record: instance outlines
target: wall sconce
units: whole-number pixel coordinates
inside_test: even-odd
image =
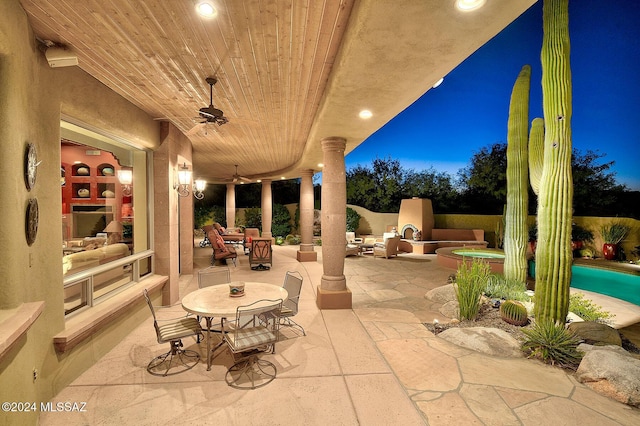
[[[122,194],[125,196],[129,196],[132,194],[132,190],[131,186],[132,182],[132,170],[127,170],[123,169],[117,171],[117,175],[119,182],[123,185],[122,190]]]
[[[190,191],[192,172],[184,162],[178,171],[178,180],[177,184],[174,184],[174,189],[176,189],[179,195],[185,197],[189,195]],[[204,190],[206,186],[206,181],[199,179],[194,181],[192,189],[194,197],[197,199],[204,199]]]
[[[206,187],[206,181],[201,179],[196,179],[194,182],[193,190],[193,194],[195,198],[200,200],[204,198],[204,190]]]

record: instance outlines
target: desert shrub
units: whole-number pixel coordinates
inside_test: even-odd
[[[513,300],[522,301],[529,301],[530,297],[526,293],[526,284],[515,279],[507,279],[502,275],[498,275],[492,274],[488,279],[484,292],[487,297],[495,299]]]
[[[207,205],[196,205],[194,208],[194,229],[200,229],[205,225],[208,220],[212,219],[212,207]]]
[[[602,307],[585,298],[584,294],[580,293],[574,293],[570,295],[569,306],[569,311],[577,315],[585,321],[592,321],[606,324],[611,323],[615,315],[603,310]]]
[[[525,335],[525,340],[523,344],[523,349],[529,353],[529,358],[537,358],[546,363],[574,369],[578,366],[582,356],[576,349],[581,340],[574,334],[565,328],[564,323],[556,323],[550,320],[535,321],[531,328],[522,330]]]
[[[261,230],[262,221],[261,214],[261,208],[254,207],[245,209],[245,227],[250,228],[257,228]]]
[[[287,244],[292,245],[296,245],[300,244],[301,238],[298,236],[289,234],[289,235],[286,236],[285,241]]]
[[[272,235],[277,236],[284,236],[288,235],[291,231],[291,222],[290,224],[291,216],[289,210],[285,206],[281,204],[273,204],[272,229]]]
[[[467,319],[472,321],[476,319],[480,306],[480,299],[485,288],[490,272],[490,265],[480,259],[474,259],[469,267],[465,261],[461,262],[457,270],[456,279],[454,286],[459,305],[459,320]]]
[[[346,232],[354,232],[358,229],[361,216],[353,209],[347,206],[346,211]]]

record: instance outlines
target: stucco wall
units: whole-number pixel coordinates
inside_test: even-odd
[[[39,48],[19,0],[3,0],[0,4],[0,157],[0,179],[2,186],[0,193],[0,214],[3,219],[0,238],[0,320],[7,318],[11,309],[32,301],[45,301],[44,310],[31,328],[0,361],[0,401],[46,401],[96,360],[130,328],[131,324],[112,327],[66,354],[60,355],[55,352],[52,337],[64,328],[64,317],[61,260],[62,235],[60,184],[60,121],[62,113],[76,124],[85,123],[96,129],[108,129],[113,136],[130,141],[141,147],[152,149],[159,145],[159,124],[136,107],[101,84],[77,67],[51,69]],[[35,143],[40,161],[35,187],[30,191],[25,188],[23,160],[26,143]],[[28,246],[25,237],[25,209],[29,198],[37,198],[40,214],[38,233],[34,245]],[[37,423],[37,413],[20,413],[19,424]],[[8,418],[6,413],[0,413],[0,424],[18,424],[14,418]],[[127,321],[140,321],[143,316],[141,309]],[[33,369],[39,372],[38,380],[33,380]]]
[[[457,229],[483,229],[485,233],[485,240],[489,242],[489,247],[495,247],[495,239],[496,227],[502,220],[502,215],[435,214],[435,228],[440,229],[448,228]],[[595,250],[598,257],[602,257],[602,240],[599,233],[601,226],[614,220],[625,220],[632,228],[630,234],[621,244],[628,258],[634,259],[632,252],[636,246],[640,244],[640,221],[634,219],[622,218],[578,217],[573,218],[575,223],[593,232],[595,238],[592,246]],[[398,214],[390,213],[377,213],[358,206],[348,205],[361,215],[360,226],[356,233],[360,235],[374,234],[379,235],[386,231],[388,225],[396,226],[398,219]],[[535,224],[535,216],[529,216],[528,223]]]

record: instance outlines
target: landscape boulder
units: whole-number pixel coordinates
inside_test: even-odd
[[[640,407],[640,361],[626,353],[615,350],[598,349],[594,348],[586,352],[576,372],[577,379],[597,392],[623,403],[636,407]]]
[[[622,341],[619,332],[609,325],[591,321],[586,321],[584,322],[574,322],[569,324],[568,329],[574,333],[588,344],[605,345],[613,345],[622,346]]]
[[[455,289],[453,284],[450,284],[435,288],[431,290],[425,294],[425,298],[433,302],[444,304],[450,301],[456,301],[457,299]]]
[[[467,328],[463,328],[454,327],[445,330],[438,334],[437,336],[449,342],[465,348],[489,355],[504,357],[525,357],[521,349],[521,343],[507,332],[496,328],[477,327]]]

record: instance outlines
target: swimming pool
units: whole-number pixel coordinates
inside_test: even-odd
[[[607,268],[574,263],[572,266],[572,274],[571,287],[594,292],[627,301],[640,306],[640,271],[629,268],[628,270]],[[531,277],[535,277],[535,263],[531,260],[529,269]],[[611,263],[610,266],[615,267],[615,263]]]

